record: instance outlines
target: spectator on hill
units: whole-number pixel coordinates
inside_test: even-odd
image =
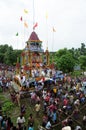
[[[16,95],[16,100],[19,107],[20,107],[20,93],[18,91]]]
[[[86,113],[83,117],[83,124],[86,128]]]
[[[53,124],[55,124],[57,120],[57,114],[55,109],[54,108],[52,115],[52,120]]]
[[[6,121],[6,116],[3,116],[1,122],[1,128],[2,130],[6,130],[7,125],[5,124],[7,124]]]
[[[7,120],[7,126],[6,130],[10,130],[11,128],[12,126],[13,128],[13,124],[10,117],[8,117]]]
[[[50,119],[49,118],[45,127],[47,130],[50,130],[52,126],[51,123]]]
[[[75,128],[75,130],[82,130],[81,126],[78,126],[78,124]]]
[[[33,125],[34,124],[30,124],[30,127],[29,125],[28,130],[34,130]]]
[[[28,126],[29,128],[30,124],[34,125],[34,121],[33,114],[31,113],[28,118]]]
[[[38,102],[38,104],[37,102],[35,106],[36,116],[39,116],[39,114],[41,107],[40,102]]]
[[[21,107],[21,114],[24,115],[26,111],[26,107],[25,104],[22,104]]]
[[[19,130],[23,130],[24,126],[25,120],[24,116],[22,114],[17,118],[17,122],[18,128]]]
[[[47,113],[44,113],[44,114],[42,118],[42,126],[45,127],[47,123],[48,119]]]

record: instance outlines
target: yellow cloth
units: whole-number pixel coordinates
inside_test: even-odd
[[[79,85],[77,84],[76,86],[76,90],[79,90]]]
[[[56,93],[57,91],[56,87],[55,89],[54,87],[53,92]]]

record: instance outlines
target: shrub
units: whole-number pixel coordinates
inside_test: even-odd
[[[13,109],[14,105],[11,101],[7,100],[7,102],[6,100],[2,106],[2,109],[3,113],[8,113],[9,114],[12,109]]]

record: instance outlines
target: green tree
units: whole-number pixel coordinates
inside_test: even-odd
[[[85,44],[83,43],[81,43],[80,54],[82,55],[86,55],[86,51]]]
[[[21,56],[22,50],[13,50],[13,56],[14,58],[13,65],[16,65],[17,59],[18,58],[19,58],[19,62],[20,62],[20,58]]]
[[[4,53],[1,53],[0,51],[0,63],[4,63]]]
[[[73,58],[71,54],[67,53],[69,54],[66,54],[62,56],[61,55],[61,59],[60,57],[57,64],[58,68],[61,68],[59,69],[63,71],[64,72],[68,72],[66,73],[71,72],[75,69],[74,68],[75,63]]]
[[[0,45],[0,53],[5,53],[9,47],[6,43],[5,45]]]
[[[8,65],[12,65],[14,57],[13,56],[13,48],[11,47],[9,47],[6,52],[4,58],[4,63]]]
[[[8,65],[15,65],[17,61],[17,57],[20,57],[20,55],[22,51],[23,50],[13,50],[12,46],[8,46],[7,44],[3,45],[0,45],[0,63],[4,63]]]
[[[86,70],[86,56],[80,56],[79,59],[81,67],[81,68],[83,71]]]
[[[0,45],[0,63],[4,63],[4,56],[8,48],[9,48],[7,44],[3,45]]]
[[[75,62],[73,57],[69,50],[68,51],[66,48],[62,49],[57,52],[56,51],[55,60],[57,68],[63,71],[64,72],[72,72],[74,68]]]
[[[55,56],[59,58],[60,57],[66,54],[67,54],[68,51],[67,48],[63,48],[65,49],[60,49],[60,50],[56,52]]]

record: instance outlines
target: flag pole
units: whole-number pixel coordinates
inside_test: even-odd
[[[52,31],[52,61],[53,63],[53,59],[54,47],[54,34],[56,31],[53,26]]]
[[[46,38],[47,42],[46,40],[47,43],[46,46],[47,44],[46,48],[48,51],[48,22],[47,21],[48,15],[46,11]]]
[[[18,49],[18,35],[16,35],[16,42],[17,46],[16,44],[17,49],[16,47],[17,51]]]
[[[54,31],[52,31],[52,51],[53,53],[54,45]]]
[[[24,43],[25,41],[25,24],[24,25]],[[25,21],[23,22],[25,23]]]
[[[18,49],[18,36],[17,38],[17,51]]]
[[[53,55],[54,43],[54,31],[52,29],[52,64],[53,62]]]
[[[34,4],[34,0],[33,1],[33,27],[34,25],[35,21],[34,23],[35,19],[35,11]],[[33,28],[33,32],[34,30],[36,28]]]
[[[24,38],[22,32],[24,33],[23,29],[24,30],[23,24],[22,26],[23,21],[22,23],[23,19],[21,15],[20,19],[21,23],[21,34],[20,38],[21,36],[22,47],[23,49],[23,40]]]

